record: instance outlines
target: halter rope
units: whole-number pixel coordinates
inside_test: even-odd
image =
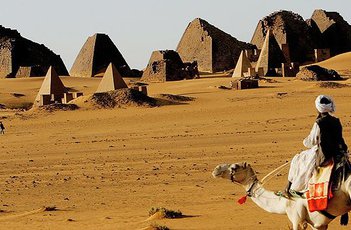
[[[238,203],[241,204],[245,203],[248,196],[251,197],[254,193],[253,189],[255,185],[259,182],[260,182],[257,178],[257,177],[254,173],[254,175],[248,178],[247,180],[252,180],[250,179],[255,178],[248,190],[246,191],[246,195],[242,197],[238,200]],[[272,179],[271,175],[275,173],[274,177],[275,176],[283,170],[289,163],[290,162],[287,162],[272,171],[265,176],[261,181],[261,186],[262,186]],[[234,180],[233,173],[231,171],[231,181],[236,184],[241,184],[235,181]],[[247,168],[246,170],[248,170]]]

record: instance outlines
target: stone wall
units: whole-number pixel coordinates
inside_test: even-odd
[[[12,67],[13,60],[12,55],[13,57],[12,48],[13,50],[12,43],[7,39],[1,39],[0,46],[0,78],[11,76],[12,72],[13,72]]]
[[[15,76],[16,78],[33,77],[45,76],[47,70],[40,66],[20,66]]]

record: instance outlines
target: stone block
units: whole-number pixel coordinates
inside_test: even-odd
[[[258,80],[250,79],[245,79],[241,80],[237,82],[237,87],[235,87],[239,90],[246,89],[256,88],[260,87],[258,85]]]

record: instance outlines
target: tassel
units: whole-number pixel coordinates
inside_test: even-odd
[[[342,215],[340,219],[340,225],[342,225],[346,226],[348,223],[349,218],[348,213],[346,213]]]
[[[240,205],[241,205],[245,203],[247,199],[247,195],[246,195],[242,197],[237,201]]]

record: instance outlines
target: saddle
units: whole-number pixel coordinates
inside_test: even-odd
[[[339,190],[342,184],[346,179],[350,175],[351,171],[350,163],[348,159],[347,153],[345,152],[323,163],[323,165],[317,168],[314,174],[310,180],[308,186],[308,191],[306,192],[306,196],[310,212],[317,211],[322,211],[326,209],[328,204],[329,199],[333,198],[333,193],[338,190]]]

